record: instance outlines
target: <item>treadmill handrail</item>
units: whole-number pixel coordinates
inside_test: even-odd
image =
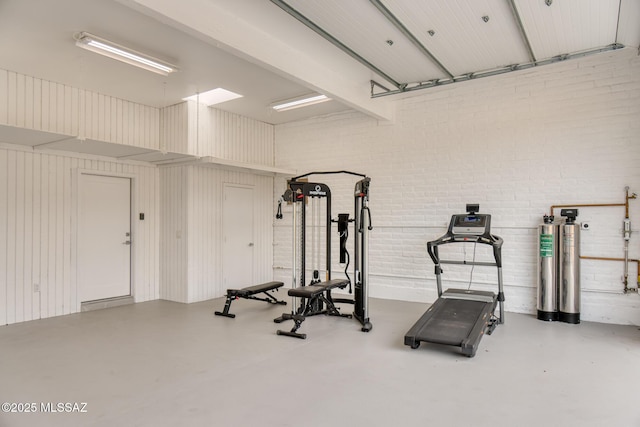
[[[455,263],[450,261],[443,261],[439,259],[438,246],[453,243],[462,243],[469,242],[485,244],[492,246],[494,257],[496,261],[495,264],[481,264],[470,262],[464,262],[460,261],[460,263],[471,265],[494,265],[501,268],[502,264],[501,248],[504,240],[500,237],[492,234],[461,236],[464,240],[455,239],[455,236],[450,233],[448,233],[435,240],[427,242],[427,249],[430,256],[435,265],[438,265],[442,263]]]

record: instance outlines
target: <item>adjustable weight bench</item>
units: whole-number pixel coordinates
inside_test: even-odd
[[[286,320],[293,320],[295,324],[291,331],[286,331],[278,330],[276,334],[305,339],[307,334],[297,332],[304,320],[309,316],[323,314],[327,315],[351,318],[352,314],[342,314],[335,305],[331,297],[330,290],[337,288],[343,289],[351,282],[347,279],[335,279],[327,281],[288,290],[289,296],[302,298],[305,302],[304,308],[298,314],[284,314],[273,321],[279,323]],[[323,303],[325,307],[322,310]]]
[[[229,289],[227,290],[225,307],[222,312],[218,311],[215,311],[215,315],[225,316],[226,317],[235,318],[235,314],[229,313],[230,306],[233,301],[239,298],[263,301],[273,304],[287,305],[286,301],[282,301],[278,300],[267,291],[276,290],[284,285],[284,282],[273,281],[240,289]],[[262,292],[267,298],[254,296],[257,294],[261,294]]]

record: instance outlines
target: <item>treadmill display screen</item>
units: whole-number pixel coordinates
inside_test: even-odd
[[[487,215],[454,215],[452,219],[452,225],[451,230],[453,234],[460,234],[481,235],[486,232],[487,222]]]
[[[484,227],[485,219],[485,217],[481,217],[474,215],[473,216],[469,215],[464,217],[458,217],[458,222],[457,220],[458,225],[462,226],[466,225],[471,226],[475,226]]]

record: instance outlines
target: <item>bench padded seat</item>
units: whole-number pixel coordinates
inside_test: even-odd
[[[268,292],[276,289],[276,291],[285,284],[279,281],[272,281],[269,282],[240,289],[227,289],[225,306],[223,311],[215,311],[215,315],[235,318],[235,314],[229,312],[232,302],[239,298],[263,301],[272,304],[286,305],[286,301],[280,301]],[[258,294],[264,294],[264,296],[254,296]]]
[[[227,289],[228,294],[232,294],[239,297],[244,297],[271,290],[279,288],[285,284],[282,282],[277,281],[274,281],[261,284],[240,289]]]
[[[324,292],[336,288],[344,288],[349,284],[349,280],[345,279],[335,279],[324,282],[321,282],[316,284],[304,286],[288,290],[288,296],[306,298],[311,298],[315,297]]]

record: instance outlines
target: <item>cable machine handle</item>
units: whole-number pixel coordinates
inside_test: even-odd
[[[282,208],[283,197],[280,197],[278,201],[277,211],[276,215],[276,219],[283,219]]]
[[[365,210],[367,212],[368,220],[368,229],[370,232],[373,228],[372,223],[370,210],[368,207],[364,206],[361,209],[361,219],[364,214]],[[360,221],[359,228],[359,232],[362,233],[363,231],[363,221]]]

